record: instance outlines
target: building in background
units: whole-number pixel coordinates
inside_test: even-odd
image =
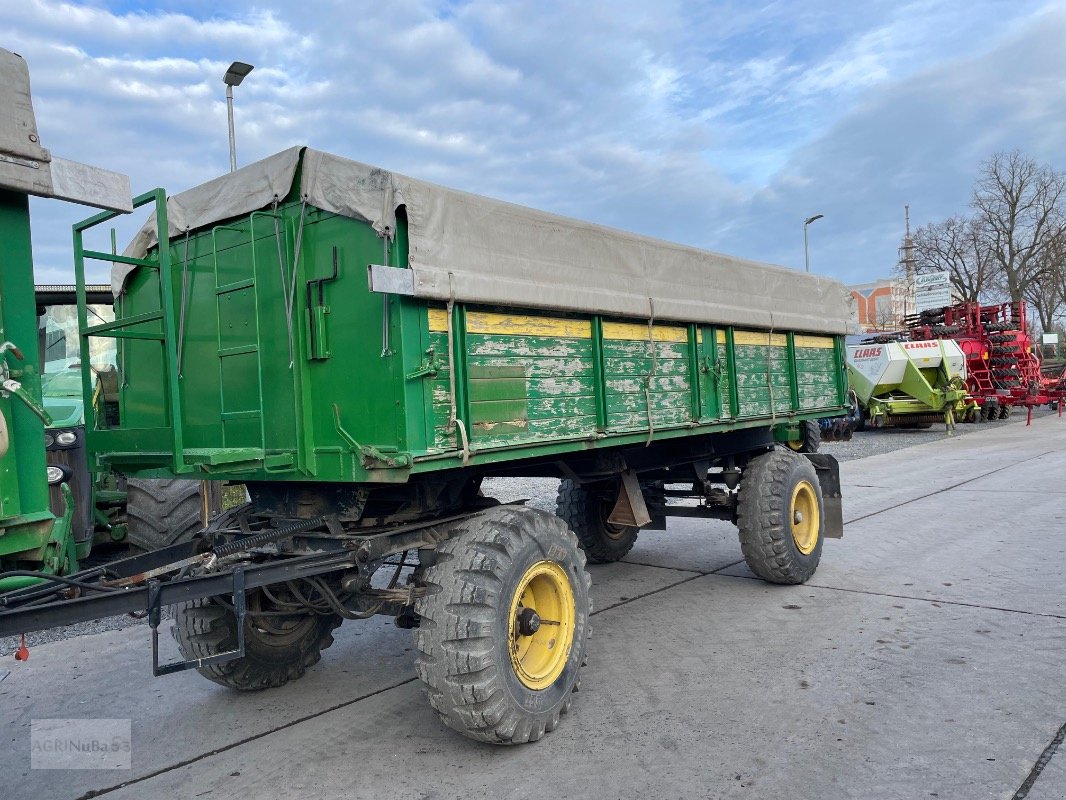
[[[887,278],[871,282],[847,287],[853,299],[853,320],[859,325],[861,332],[892,331],[902,328],[904,318],[913,308],[913,301],[905,281]]]
[[[914,241],[910,230],[909,204],[905,209],[905,222],[904,235],[900,244],[894,278],[888,278],[848,287],[854,301],[852,305],[853,319],[864,333],[899,330],[905,327],[906,318],[927,309],[942,307],[954,303],[948,272],[927,272],[919,274]]]

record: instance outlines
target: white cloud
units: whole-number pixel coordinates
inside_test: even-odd
[[[764,232],[756,257],[796,262],[802,256],[795,244],[805,214],[824,213],[826,217],[812,232],[812,261],[852,282],[889,274],[896,259],[905,204],[911,204],[912,221],[917,225],[965,210],[977,164],[994,151],[1020,148],[1031,156],[1063,167],[1066,157],[1062,134],[1066,128],[1066,86],[1052,76],[1062,75],[1066,62],[1060,43],[1066,34],[1066,10],[1053,10],[1041,13],[985,54],[936,64],[906,79],[865,95],[863,103],[806,146],[796,151],[764,192],[758,194],[744,220],[730,233],[729,246],[736,247]]]
[[[234,57],[258,65],[237,93],[238,152],[242,164],[300,142],[461,188],[647,233],[748,256],[798,263],[796,219],[820,210],[816,264],[841,274],[871,277],[894,258],[898,206],[945,208],[966,195],[974,163],[995,147],[1015,141],[1053,159],[1064,141],[1054,52],[1008,53],[1003,36],[1025,37],[1014,49],[1026,52],[1046,22],[1024,27],[1035,5],[945,0],[904,4],[880,0],[864,3],[861,16],[842,0],[807,3],[767,2],[513,2],[478,0],[439,7],[430,1],[283,4],[273,0],[225,16],[202,0],[172,11],[110,12],[105,7],[36,0],[1,0],[8,29],[1,45],[22,52],[30,62],[42,138],[59,155],[128,172],[137,191],[160,184],[175,192],[227,169],[226,115],[220,74]],[[69,270],[69,221],[84,214],[55,203],[34,203],[37,262],[53,276]],[[1010,58],[1031,64],[1025,73]]]

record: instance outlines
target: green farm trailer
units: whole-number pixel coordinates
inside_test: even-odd
[[[242,482],[250,501],[226,511],[193,540],[84,574],[49,599],[39,589],[0,597],[0,634],[138,609],[147,611],[156,638],[163,606],[176,605],[174,631],[183,660],[153,665],[156,675],[193,667],[217,683],[245,691],[276,686],[303,675],[341,622],[384,614],[416,632],[418,673],[442,722],[473,739],[504,744],[533,741],[559,724],[585,662],[590,610],[588,562],[617,561],[630,550],[640,529],[664,529],[668,515],[736,522],[744,556],[753,572],[772,583],[803,583],[815,572],[825,539],[843,533],[836,460],[806,449],[808,422],[846,411],[844,342],[849,316],[843,287],[831,280],[624,233],[432,185],[308,148],[294,148],[168,199],[162,188],[133,199],[152,215],[122,256],[90,244],[115,215],[104,212],[75,226],[75,265],[80,286],[89,260],[112,262],[116,319],[104,324],[81,315],[82,350],[101,337],[118,340],[120,373],[117,417],[105,420],[86,406],[87,445],[96,466],[146,478]],[[558,516],[483,496],[480,483],[488,476],[560,477]]]

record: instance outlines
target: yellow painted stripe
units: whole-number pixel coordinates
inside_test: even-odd
[[[717,343],[722,345],[726,344],[726,333],[722,330],[718,330],[716,333],[716,337]]]
[[[829,337],[795,334],[794,339],[795,348],[833,349],[835,345],[834,339]]]
[[[563,338],[591,338],[591,321],[582,320],[546,317],[530,315],[469,311],[466,316],[466,333],[478,334],[537,336]],[[433,332],[447,332],[447,310],[431,308],[427,310],[429,315],[429,329]]]
[[[447,313],[446,309],[432,308],[428,308],[429,331],[434,332],[447,332]]]
[[[621,340],[649,340],[649,329],[646,323],[635,323],[603,322],[603,333],[604,339]],[[687,342],[688,338],[687,329],[682,327],[653,325],[651,338],[658,342]]]
[[[741,331],[734,331],[734,345],[747,345],[764,346],[768,344],[777,347],[783,347],[787,345],[787,337],[783,334],[769,334],[769,332]]]
[[[591,321],[585,320],[546,317],[531,315],[493,313],[489,312],[468,312],[466,317],[468,333],[481,334],[497,334],[554,337],[559,338],[591,338]]]

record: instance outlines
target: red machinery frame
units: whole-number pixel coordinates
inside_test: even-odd
[[[1039,359],[1035,356],[1027,323],[1025,302],[1020,302],[989,305],[969,302],[925,311],[907,320],[910,337],[915,340],[950,338],[957,342],[967,357],[968,389],[972,398],[978,403],[985,418],[1005,418],[1013,407],[1031,408],[1057,402],[1061,414],[1063,399],[1066,395],[1066,378],[1050,379],[1042,378]]]

